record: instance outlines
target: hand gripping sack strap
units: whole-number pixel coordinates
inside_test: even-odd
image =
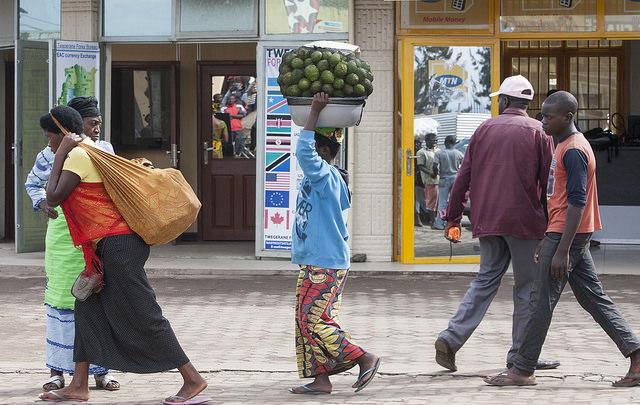
[[[101,150],[85,143],[77,145],[85,150],[101,176],[106,190],[121,214],[131,229],[143,238],[148,245],[157,245],[167,243],[175,239],[194,223],[201,208],[201,204],[191,187],[184,178],[180,171],[173,169],[151,169],[132,162],[122,157]]]

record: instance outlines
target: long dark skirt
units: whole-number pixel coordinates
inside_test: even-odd
[[[84,302],[76,301],[75,308],[75,338],[74,361],[90,362],[111,369],[137,373],[152,373],[174,369],[186,364],[189,360],[178,342],[168,320],[164,318],[154,292],[148,281],[144,268],[145,263],[149,255],[149,247],[137,234],[106,237],[98,245],[97,252],[103,262],[105,286],[101,292],[94,294]]]

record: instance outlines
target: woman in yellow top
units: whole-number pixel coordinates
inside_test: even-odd
[[[103,288],[83,301],[75,300],[75,339],[74,352],[75,370],[70,386],[43,394],[39,397],[46,401],[84,401],[89,399],[88,368],[90,363],[99,364],[112,369],[136,373],[153,373],[178,368],[185,383],[176,395],[165,399],[164,404],[201,404],[207,399],[193,398],[207,387],[207,383],[191,363],[181,347],[167,319],[163,317],[154,292],[147,279],[144,266],[149,254],[149,246],[131,230],[106,191],[100,175],[85,150],[77,146],[79,142],[93,145],[91,139],[73,134],[64,137],[55,152],[55,159],[47,187],[47,204],[52,207],[62,205],[74,245],[82,247],[87,272],[102,273],[104,278]],[[50,114],[66,128],[82,128],[82,119],[76,111],[68,107],[55,107]],[[49,137],[61,135],[47,132]]]
[[[213,158],[218,159],[223,159],[223,145],[229,142],[229,134],[228,129],[226,123],[218,118],[214,114],[212,117],[213,147]]]

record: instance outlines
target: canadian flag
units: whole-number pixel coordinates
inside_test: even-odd
[[[272,228],[276,228],[290,230],[290,213],[289,209],[265,209],[264,214],[264,229],[267,230]]]

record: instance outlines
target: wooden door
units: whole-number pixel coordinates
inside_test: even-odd
[[[231,151],[231,143],[224,147],[226,153],[222,157],[213,151],[213,131],[212,118],[214,110],[218,110],[218,104],[213,102],[213,95],[218,94],[225,95],[236,83],[243,84],[244,88],[237,91],[243,94],[248,86],[255,81],[255,61],[243,63],[234,62],[209,64],[205,63],[199,64],[199,155],[200,190],[202,205],[200,224],[200,232],[202,240],[240,240],[249,241],[255,239],[256,162],[255,157],[255,130],[245,129],[238,135],[243,143],[239,156]],[[231,119],[228,115],[217,113],[216,116],[231,126]],[[228,136],[232,137],[231,127]],[[248,109],[255,108],[255,104]]]
[[[14,62],[7,62],[5,65],[5,113],[5,157],[4,161],[5,171],[5,211],[4,215],[5,221],[5,227],[4,231],[5,239],[13,239],[15,231],[14,204],[14,149],[15,145],[14,126]]]

